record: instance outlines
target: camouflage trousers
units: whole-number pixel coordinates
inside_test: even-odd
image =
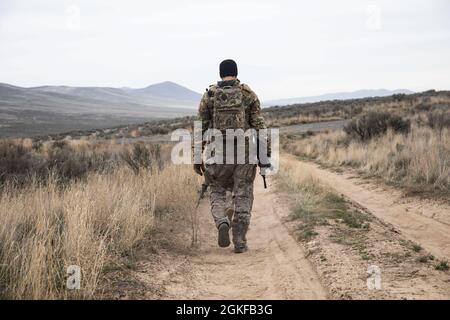
[[[212,164],[206,166],[205,176],[209,180],[210,194],[211,212],[217,227],[222,223],[227,223],[232,226],[239,224],[244,225],[247,229],[250,222],[251,211],[253,203],[253,185],[256,173],[256,165],[252,164]],[[230,208],[234,209],[233,221],[230,221]]]

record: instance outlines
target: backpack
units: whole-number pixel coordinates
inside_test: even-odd
[[[233,86],[225,86],[223,87],[215,86],[213,94],[214,95],[213,102],[213,128],[223,131],[227,129],[246,129],[246,122],[243,92],[241,85]]]

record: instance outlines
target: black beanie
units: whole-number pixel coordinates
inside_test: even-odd
[[[230,59],[226,60],[225,60],[220,63],[220,77],[223,78],[227,76],[232,76],[237,77],[238,73],[237,66],[236,62]]]

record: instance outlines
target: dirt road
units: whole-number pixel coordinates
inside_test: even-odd
[[[247,253],[239,255],[232,253],[232,246],[225,249],[217,247],[216,232],[209,211],[208,201],[204,201],[199,209],[199,216],[200,224],[199,239],[201,246],[197,254],[191,259],[190,264],[195,273],[195,277],[197,291],[193,298],[198,299],[327,299],[327,293],[320,283],[318,276],[305,256],[304,250],[290,234],[281,222],[281,218],[289,213],[288,209],[270,189],[263,189],[260,179],[256,179],[255,200],[252,216],[251,228],[248,233],[248,241],[250,249]],[[175,284],[172,288],[174,293],[178,291]]]
[[[318,165],[307,162],[301,162],[304,167],[314,172],[314,175],[340,193],[383,221],[392,224],[406,238],[418,243],[428,251],[437,257],[448,260],[450,256],[450,207],[430,201],[404,197],[399,191],[389,187],[381,187],[370,184],[349,173],[336,173],[329,170],[321,169]]]

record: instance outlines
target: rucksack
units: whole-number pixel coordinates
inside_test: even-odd
[[[221,131],[228,129],[246,129],[246,125],[245,108],[243,98],[243,90],[240,85],[234,86],[215,86],[214,90],[213,107],[213,127]]]

